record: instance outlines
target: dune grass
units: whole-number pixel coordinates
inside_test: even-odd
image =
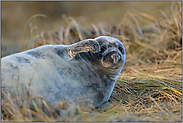
[[[119,23],[115,25],[111,25],[109,19],[105,22],[101,22],[97,25],[91,24],[93,28],[89,29],[83,28],[74,18],[63,16],[67,24],[65,27],[61,27],[60,30],[42,32],[33,36],[29,39],[24,37],[23,41],[22,50],[26,50],[25,46],[29,48],[34,48],[42,45],[51,44],[71,44],[84,39],[93,38],[102,35],[107,35],[120,39],[124,45],[126,50],[126,62],[124,68],[119,76],[109,101],[113,105],[109,108],[102,110],[98,109],[87,112],[82,111],[78,105],[67,106],[64,101],[59,102],[58,104],[50,105],[38,96],[26,98],[26,94],[24,99],[16,98],[12,98],[10,94],[2,93],[6,98],[1,101],[1,121],[65,121],[142,121],[182,121],[182,14],[182,8],[181,3],[178,2],[170,7],[172,14],[168,16],[161,10],[162,18],[159,19],[145,13],[135,11],[129,12],[124,16]],[[140,23],[145,23],[142,27]],[[28,31],[31,33],[32,29]]]

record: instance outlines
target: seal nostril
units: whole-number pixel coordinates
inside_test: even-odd
[[[114,63],[118,63],[118,62],[120,59],[120,55],[116,54],[112,54],[111,57],[112,58]]]

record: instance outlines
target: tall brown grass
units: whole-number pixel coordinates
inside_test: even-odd
[[[25,46],[29,48],[34,48],[42,45],[51,44],[71,44],[87,38],[94,38],[101,35],[107,35],[118,38],[124,44],[126,51],[126,62],[124,68],[118,78],[111,96],[109,100],[113,105],[112,107],[103,109],[96,109],[89,112],[82,111],[78,105],[67,106],[63,100],[57,104],[51,105],[47,104],[44,100],[38,97],[22,99],[18,98],[12,98],[10,94],[3,93],[5,97],[5,99],[1,101],[1,120],[4,121],[182,121],[182,14],[181,16],[182,10],[181,2],[173,3],[170,8],[172,11],[171,15],[167,15],[161,10],[162,18],[156,18],[148,14],[136,11],[128,12],[117,25],[110,25],[110,20],[106,20],[106,22],[101,22],[97,25],[92,23],[92,29],[84,29],[74,18],[63,16],[67,23],[66,27],[61,27],[60,30],[52,31],[45,31],[33,36],[32,38],[28,40],[24,37],[29,43],[23,43],[22,51],[26,49]],[[144,27],[140,27],[140,23],[144,23]]]

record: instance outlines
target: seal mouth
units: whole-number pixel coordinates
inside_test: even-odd
[[[117,64],[121,58],[121,56],[119,54],[115,53],[116,54],[112,54],[111,57],[113,61],[114,64]]]
[[[122,66],[122,64],[124,61],[124,59],[123,59],[121,54],[115,51],[113,51],[109,53],[102,57],[101,60],[102,65],[106,68],[117,69]]]

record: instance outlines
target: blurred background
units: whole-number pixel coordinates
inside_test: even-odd
[[[22,40],[24,30],[26,23],[33,15],[38,14],[43,14],[48,17],[38,17],[30,24],[37,27],[36,33],[47,30],[58,30],[65,25],[66,21],[64,20],[63,15],[70,16],[74,17],[77,22],[82,25],[82,27],[88,28],[92,28],[92,24],[96,24],[96,25],[100,22],[108,20],[111,24],[119,23],[125,15],[126,13],[130,12],[137,11],[149,14],[157,18],[162,17],[161,9],[164,13],[168,15],[172,12],[170,10],[171,2],[161,2],[157,1],[151,2],[123,2],[125,1],[115,2],[60,2],[62,1],[56,2],[27,2],[29,1],[23,2],[16,2],[2,1],[1,4],[1,33],[2,57],[6,54],[10,54],[15,52],[19,52],[21,50]]]
[[[81,113],[76,113],[70,112],[70,108],[65,107],[64,103],[59,103],[59,106],[54,105],[53,111],[51,105],[46,111],[51,111],[51,114],[54,114],[55,120],[48,115],[45,114],[40,106],[33,104],[38,112],[33,111],[25,109],[28,103],[22,103],[14,101],[14,99],[8,97],[8,100],[2,101],[1,119],[4,121],[9,121],[5,119],[14,119],[22,121],[22,119],[26,119],[27,122],[40,120],[38,121],[59,121],[62,119],[65,121],[86,121],[107,121],[152,121],[165,122],[170,121],[178,122],[182,121],[182,36],[182,1],[177,2],[161,2],[157,1],[151,2],[95,2],[32,2],[7,2],[2,1],[1,4],[1,36],[2,34],[1,41],[2,57],[18,52],[43,45],[50,44],[70,44],[88,38],[94,38],[101,35],[109,35],[117,38],[123,43],[126,52],[126,56],[124,68],[119,76],[109,101],[114,105],[108,110],[95,114],[95,110],[92,114],[78,111],[71,107],[75,111]],[[46,17],[40,16],[35,16],[38,14],[46,15]],[[28,114],[31,111],[30,118]],[[58,111],[54,109],[58,107]],[[32,18],[31,23],[29,20]]]

